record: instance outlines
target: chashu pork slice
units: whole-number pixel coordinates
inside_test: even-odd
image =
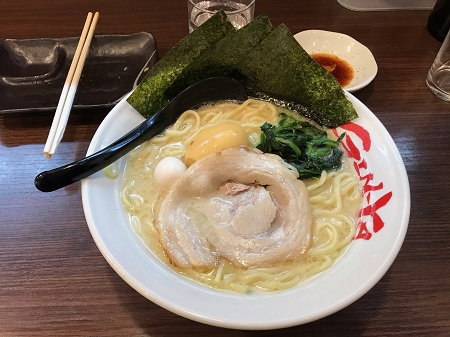
[[[221,256],[226,258],[237,266],[247,267],[271,265],[279,261],[292,259],[305,252],[309,245],[312,219],[308,193],[296,170],[276,155],[263,153],[259,150],[247,147],[236,147],[213,153],[195,162],[175,183],[161,202],[156,218],[155,225],[160,234],[160,240],[169,257],[174,264],[181,267],[202,267],[211,268],[217,265]]]

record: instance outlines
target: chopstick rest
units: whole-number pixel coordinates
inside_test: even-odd
[[[88,52],[99,16],[97,11],[93,16],[92,12],[89,12],[86,19],[85,24],[70,67],[63,88],[55,113],[49,133],[43,152],[46,158],[50,159],[54,153],[61,140],[65,130],[70,112],[81,75]]]

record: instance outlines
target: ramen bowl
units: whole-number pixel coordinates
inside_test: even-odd
[[[154,303],[174,313],[195,321],[215,326],[238,329],[254,330],[283,328],[307,323],[335,313],[354,302],[369,291],[389,269],[400,249],[407,230],[410,208],[409,185],[404,165],[395,144],[389,134],[377,118],[359,100],[348,94],[360,117],[334,131],[340,134],[346,132],[342,145],[352,161],[364,192],[364,199],[357,234],[347,250],[330,268],[314,277],[288,290],[245,294],[215,289],[179,275],[152,253],[134,231],[129,216],[123,207],[120,196],[123,180],[123,175],[127,158],[123,158],[116,163],[119,174],[117,178],[109,178],[101,171],[82,181],[82,196],[85,215],[92,236],[99,249],[112,268],[135,290]],[[90,154],[106,146],[144,120],[124,99],[111,111],[101,124],[94,136],[88,150]]]
[[[377,64],[371,51],[365,46],[350,36],[341,33],[319,30],[305,30],[294,35],[295,38],[308,54],[329,54],[337,57],[347,62],[353,68],[353,79],[343,88],[349,92],[354,92],[368,85],[376,76],[378,69]]]

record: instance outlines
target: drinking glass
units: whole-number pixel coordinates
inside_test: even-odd
[[[450,102],[450,31],[449,31],[428,73],[427,77],[426,82],[431,91],[438,97],[446,101]]]
[[[191,32],[220,10],[224,10],[228,18],[235,28],[238,29],[244,26],[252,20],[254,16],[255,0],[215,0],[211,1],[199,0],[188,0],[189,30]]]

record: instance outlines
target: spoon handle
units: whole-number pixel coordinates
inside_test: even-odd
[[[37,189],[43,192],[50,192],[66,186],[85,178],[97,172],[111,164],[139,145],[162,132],[167,126],[169,121],[165,118],[160,118],[164,110],[161,110],[119,139],[103,149],[93,154],[78,161],[38,174],[35,179],[35,185]]]
[[[200,104],[222,100],[243,100],[247,99],[247,92],[244,86],[238,81],[229,77],[212,77],[200,81],[192,85],[183,91],[161,110],[156,113],[134,129],[121,138],[105,148],[83,159],[49,171],[45,171],[37,175],[35,179],[35,185],[38,190],[45,192],[51,192],[87,177],[111,164],[139,145],[162,132],[169,126],[173,124],[181,113],[191,108]]]

